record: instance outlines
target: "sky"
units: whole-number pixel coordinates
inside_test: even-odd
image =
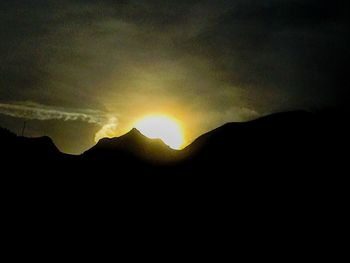
[[[349,5],[346,1],[304,0],[262,0],[169,1],[151,0],[147,1],[77,0],[1,0],[0,8],[0,125],[19,134],[26,120],[26,136],[50,136],[61,150],[68,153],[80,153],[93,145],[99,137],[121,135],[131,128],[135,120],[149,114],[164,114],[178,119],[184,127],[186,143],[189,143],[199,135],[227,122],[248,120],[274,112],[300,109],[315,110],[332,107],[347,107],[348,101],[349,42],[348,37]]]

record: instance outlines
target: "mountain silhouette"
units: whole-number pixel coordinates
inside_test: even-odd
[[[48,136],[33,138],[29,138],[18,136],[6,129],[0,128],[0,137],[1,155],[3,158],[16,160],[29,160],[41,158],[46,160],[47,159],[54,159],[60,156],[65,156],[58,149],[52,140]]]
[[[199,137],[191,144],[185,148],[183,152],[188,158],[204,164],[211,160],[222,165],[227,164],[231,166],[233,162],[238,163],[260,162],[260,160],[278,158],[282,155],[286,157],[292,154],[292,152],[298,149],[310,150],[314,143],[317,126],[314,115],[310,113],[302,111],[294,111],[296,112],[277,113],[248,122],[238,123],[228,123],[214,130]],[[299,157],[304,153],[299,152]]]
[[[329,222],[329,218],[346,207],[343,203],[348,190],[346,182],[348,165],[347,154],[349,144],[347,122],[343,116],[331,113],[312,113],[301,111],[274,114],[247,122],[226,124],[201,136],[183,150],[179,151],[172,150],[160,140],[151,140],[135,129],[120,137],[100,140],[93,148],[78,156],[72,156],[60,153],[49,137],[35,138],[24,138],[0,128],[1,178],[10,207],[16,210],[24,204],[28,207],[27,214],[33,213],[33,205],[39,204],[36,214],[46,215],[48,210],[53,209],[52,215],[56,218],[60,213],[68,218],[82,210],[87,214],[79,219],[79,224],[88,217],[104,226],[106,218],[113,221],[112,225],[126,214],[125,226],[130,223],[133,227],[148,219],[154,223],[156,219],[167,217],[174,219],[168,226],[176,226],[180,221],[187,225],[189,216],[195,216],[194,226],[206,221],[201,230],[206,229],[208,224],[220,228],[223,233],[234,224],[246,234],[246,229],[267,229],[265,235],[270,235],[272,229],[277,232],[287,227],[291,232],[304,231],[310,232],[310,225],[315,226],[314,236]],[[306,217],[310,223],[305,225]]]
[[[40,163],[51,163],[62,171],[74,171],[74,174],[86,174],[92,171],[103,174],[110,174],[109,169],[114,166],[115,176],[132,177],[134,172],[139,176],[148,178],[157,175],[163,179],[168,177],[184,178],[195,181],[221,179],[223,180],[245,178],[247,174],[253,173],[259,180],[269,173],[269,178],[281,178],[281,173],[286,178],[302,176],[300,171],[307,173],[310,180],[320,171],[330,171],[337,168],[343,159],[342,155],[337,151],[337,147],[348,145],[347,129],[342,118],[335,114],[326,113],[312,113],[304,111],[295,111],[273,114],[251,121],[239,123],[228,123],[201,136],[184,149],[179,151],[171,149],[159,139],[150,139],[143,135],[135,128],[126,134],[116,138],[103,138],[93,147],[79,156],[71,156],[60,152],[49,137],[34,138],[27,138],[18,136],[4,129],[0,129],[0,139],[1,153],[4,163],[26,163],[25,169],[31,168],[37,171],[45,171]],[[257,176],[256,168],[262,176]]]
[[[125,135],[115,138],[103,138],[93,147],[81,155],[82,159],[91,159],[103,161],[119,160],[122,161],[133,161],[143,162],[160,163],[173,160],[176,156],[176,151],[172,149],[159,139],[150,139],[143,135],[135,128],[134,128]]]

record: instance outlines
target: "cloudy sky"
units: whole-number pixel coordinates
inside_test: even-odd
[[[346,1],[303,0],[246,0],[184,1],[132,0],[128,1],[96,0],[1,0],[0,8],[0,125],[18,133],[27,119],[27,136],[50,135],[61,150],[72,153],[79,153],[95,143],[96,135],[122,135],[138,118],[150,113],[168,114],[180,120],[183,124],[188,142],[200,134],[227,122],[248,120],[272,112],[296,109],[321,109],[327,107],[341,107],[346,105],[348,84],[347,79],[349,69],[348,8]]]

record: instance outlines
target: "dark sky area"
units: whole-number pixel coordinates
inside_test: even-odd
[[[278,111],[298,109],[321,109],[331,107],[347,107],[348,98],[349,46],[349,5],[347,1],[301,0],[162,1],[58,0],[0,0],[0,126],[19,132],[27,119],[27,136],[50,135],[61,150],[72,153],[79,153],[94,144],[96,134],[113,136],[124,133],[136,119],[150,113],[159,113],[171,115],[183,122],[188,143],[200,134],[227,122],[248,120],[258,116]]]

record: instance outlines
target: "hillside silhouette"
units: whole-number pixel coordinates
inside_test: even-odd
[[[295,111],[269,115],[252,121],[239,123],[228,123],[201,136],[184,149],[179,151],[171,149],[159,139],[150,139],[144,136],[135,128],[121,137],[101,139],[96,145],[79,156],[71,156],[60,152],[49,137],[29,138],[18,136],[5,129],[0,129],[1,157],[8,162],[19,162],[28,164],[32,167],[39,169],[41,163],[50,162],[62,168],[71,165],[82,171],[86,170],[97,169],[103,170],[106,166],[115,165],[119,170],[126,169],[137,172],[143,176],[150,176],[159,175],[163,176],[172,175],[192,177],[205,175],[197,175],[202,171],[213,171],[218,173],[214,176],[222,176],[221,172],[229,176],[238,171],[248,172],[258,167],[273,174],[297,172],[303,165],[303,170],[314,169],[319,169],[329,163],[335,163],[339,160],[334,160],[337,152],[337,147],[345,146],[347,142],[346,126],[339,117],[331,114],[313,113],[302,111]]]
[[[330,143],[335,139],[329,131],[324,121],[314,114],[302,111],[294,111],[296,112],[279,113],[260,118],[252,121],[241,123],[228,123],[208,133],[201,136],[190,145],[184,149],[184,153],[187,157],[189,166],[195,165],[197,168],[206,163],[208,168],[221,167],[243,168],[248,171],[251,167],[261,166],[262,171],[265,167],[270,172],[275,171],[282,165],[290,166],[290,168],[306,164],[316,158],[322,158],[321,153],[327,156],[326,150],[331,147]]]
[[[272,180],[301,180],[309,183],[316,178],[321,179],[324,172],[334,173],[343,163],[345,157],[338,148],[347,149],[348,142],[347,133],[348,129],[342,118],[335,114],[328,112],[313,113],[302,111],[294,111],[269,115],[252,121],[239,123],[228,123],[201,136],[183,150],[178,151],[170,148],[158,139],[149,139],[135,129],[120,137],[102,139],[93,147],[79,156],[72,156],[61,153],[49,137],[33,138],[27,138],[16,135],[5,129],[0,129],[1,156],[4,164],[25,174],[32,172],[48,178],[46,164],[50,164],[57,172],[61,173],[61,178],[67,177],[71,180],[77,180],[81,177],[88,178],[100,178],[108,175],[108,180],[122,180],[136,179],[161,181],[168,180],[172,182],[226,182],[247,180],[254,177],[254,182]]]
[[[320,234],[319,230],[335,216],[341,218],[347,191],[347,153],[349,144],[347,124],[343,116],[327,112],[315,113],[296,111],[274,114],[247,122],[226,124],[197,138],[194,142],[181,151],[172,150],[160,140],[150,140],[135,129],[120,137],[100,140],[94,147],[79,156],[72,156],[60,153],[49,137],[35,138],[24,138],[0,128],[1,180],[10,210],[20,211],[17,207],[26,207],[27,214],[34,213],[45,216],[50,210],[56,218],[58,211],[67,216],[76,215],[83,222],[86,216],[98,222],[103,218],[102,226],[114,224],[122,216],[125,225],[138,225],[144,221],[154,225],[156,218],[170,217],[173,225],[188,228],[188,218],[193,217],[199,228],[197,234],[201,235],[200,229],[206,229],[209,224],[223,232],[233,225],[237,225],[238,232],[243,238],[249,232],[263,231],[263,236],[280,233],[282,228],[286,236],[298,236],[307,232],[316,237]],[[84,216],[78,215],[82,210]]]
[[[47,137],[29,138],[18,136],[6,129],[0,128],[0,137],[1,153],[1,157],[6,160],[12,160],[14,161],[19,160],[23,161],[30,160],[41,160],[39,159],[47,160],[51,159],[54,160],[61,156],[65,156],[65,154],[61,153],[55,145],[51,138]]]
[[[110,161],[117,160],[124,161],[133,160],[147,163],[147,162],[156,164],[159,163],[171,161],[176,158],[176,151],[172,149],[159,139],[150,139],[143,135],[135,128],[134,128],[123,136],[116,138],[106,138],[102,139],[93,147],[89,150],[83,153],[81,157],[85,159],[89,159],[103,161]]]

